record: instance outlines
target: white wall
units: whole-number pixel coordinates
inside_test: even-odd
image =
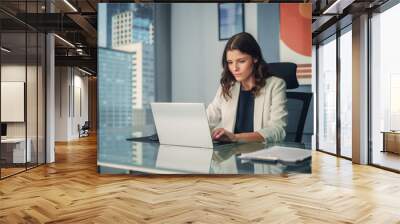
[[[78,124],[83,125],[84,122],[88,120],[88,78],[82,74],[79,70],[68,67],[56,67],[55,94],[55,141],[67,141],[79,138],[78,137]],[[82,110],[82,114],[79,113],[79,102],[78,91],[80,88]]]
[[[88,77],[86,76],[81,76],[82,72],[77,74],[75,69],[74,81],[75,91],[75,98],[74,96],[75,102],[75,113],[72,114],[73,116],[71,123],[72,128],[71,135],[75,138],[79,137],[78,129],[77,128],[78,124],[83,125],[85,121],[88,121]],[[80,89],[81,95],[80,99],[81,101],[80,106],[81,104],[81,114],[77,105],[80,103],[76,100],[79,100],[77,96],[78,96],[77,90]]]
[[[2,65],[1,68],[1,80],[4,81],[18,81],[25,82],[26,69],[25,65],[13,64],[10,64],[6,65]],[[7,124],[7,137],[25,137],[25,129],[26,125],[25,122],[10,122],[8,123]],[[27,67],[29,73],[32,70],[32,66]],[[7,108],[1,108],[1,110],[7,110]]]
[[[25,64],[3,64],[1,67],[1,71],[2,81],[12,81],[25,82],[26,88],[26,105],[21,108],[26,114],[26,121],[22,122],[7,122],[7,137],[11,138],[15,137],[19,138],[27,136],[31,143],[30,147],[32,152],[32,158],[34,162],[38,153],[39,164],[44,162],[45,139],[44,138],[45,131],[44,127],[45,123],[44,111],[44,76],[41,66],[25,66]],[[10,108],[3,108],[0,110],[10,110]],[[2,95],[2,98],[7,96]]]
[[[28,75],[28,81],[29,85],[27,89],[27,110],[28,132],[28,138],[31,133],[36,133],[36,123],[37,119],[36,110],[37,105],[36,92],[36,80],[32,80],[32,75],[36,77],[36,67],[32,66],[28,66],[16,64],[6,64],[1,66],[1,81],[8,81],[26,82],[26,71]],[[26,122],[8,122],[7,131],[7,137],[25,137],[25,130]],[[9,108],[0,108],[3,110],[7,110]]]
[[[7,64],[9,65],[2,65],[2,69],[1,73],[2,77],[1,76],[2,81],[20,81],[25,82],[26,69],[25,65],[11,64]],[[27,69],[28,69],[28,73],[32,72],[33,67],[32,66],[28,66]]]
[[[68,126],[67,122],[68,114],[68,88],[69,84],[68,67],[56,67],[55,70],[55,141],[66,141],[68,138]]]
[[[214,3],[201,4],[181,3],[174,3],[171,8],[171,54],[172,92],[172,101],[179,102],[198,102],[209,103],[214,97],[219,84],[220,75],[222,71],[221,60],[226,41],[218,41],[218,4]],[[257,4],[245,4],[245,31],[250,33],[257,39]]]

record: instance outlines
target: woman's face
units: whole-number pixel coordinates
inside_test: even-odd
[[[226,55],[228,67],[230,71],[238,82],[247,80],[250,76],[255,75],[251,72],[253,72],[253,65],[258,61],[251,56],[252,55],[247,54],[235,49],[236,50],[228,50]]]

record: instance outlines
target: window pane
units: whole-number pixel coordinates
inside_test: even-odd
[[[351,30],[342,35],[340,38],[340,66],[341,70],[340,75],[340,109],[341,131],[341,155],[351,158],[352,156],[352,34]]]
[[[129,165],[133,159],[140,163],[143,157],[141,146],[125,140],[133,136],[137,136],[138,132],[144,131],[140,134],[148,135],[155,133],[150,105],[155,100],[154,43],[154,29],[153,4],[115,4],[99,4],[99,14],[98,18],[99,28],[99,63],[98,79],[99,107],[99,156],[98,160],[103,162],[114,161],[117,156],[119,161],[126,161]]]
[[[400,131],[400,107],[399,103],[400,87],[400,64],[398,60],[398,53],[400,50],[400,45],[398,41],[400,38],[400,32],[392,27],[397,27],[400,20],[400,3],[392,8],[380,14],[375,15],[372,19],[372,69],[371,86],[372,90],[371,109],[372,123],[371,127],[372,137],[372,149],[373,153],[372,158],[372,162],[376,164],[394,169],[400,170],[400,155],[391,152],[400,150],[400,133],[394,135],[390,134],[391,140],[386,141],[386,148],[384,145],[383,132]],[[387,152],[382,152],[383,149]]]
[[[319,136],[318,142],[319,149],[332,153],[336,153],[336,42],[334,37],[333,39],[325,44],[321,45],[318,49],[318,90],[319,94],[318,97],[319,101],[318,106],[318,116],[319,118],[318,122],[319,128],[318,132]]]

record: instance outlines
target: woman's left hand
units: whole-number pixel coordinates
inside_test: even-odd
[[[215,130],[214,130],[212,134],[212,139],[215,140],[221,141],[236,142],[238,140],[236,136],[231,132],[230,132],[223,128],[219,128]]]

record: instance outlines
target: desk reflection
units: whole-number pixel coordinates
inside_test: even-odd
[[[127,148],[111,149],[108,151],[103,151],[99,157],[98,162],[99,172],[103,174],[112,173],[143,173],[166,174],[278,174],[301,173],[311,173],[311,150],[301,150],[310,155],[294,163],[285,163],[284,159],[271,161],[260,161],[244,160],[240,159],[240,155],[247,153],[263,150],[267,151],[274,146],[293,147],[299,149],[303,149],[304,145],[293,143],[267,144],[259,143],[240,143],[217,147],[213,149],[186,147],[181,146],[163,145],[156,143],[152,143],[128,141],[129,143]]]

